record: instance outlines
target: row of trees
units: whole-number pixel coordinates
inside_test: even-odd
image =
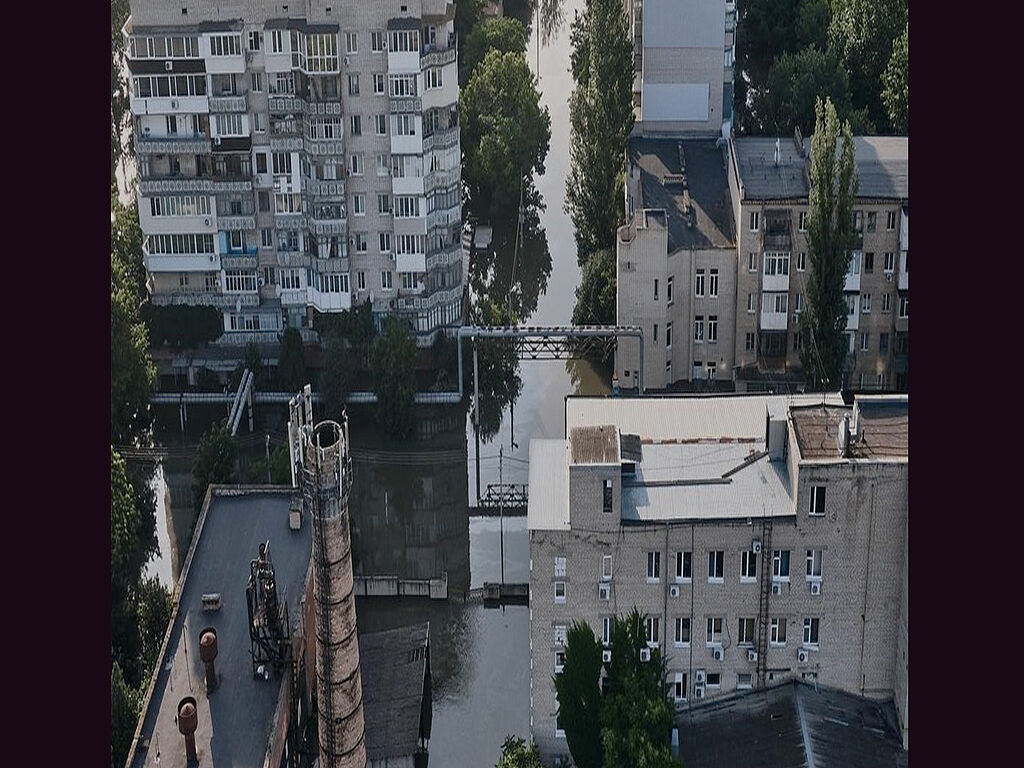
[[[741,4],[736,46],[735,109],[736,131],[743,134],[791,135],[798,126],[806,136],[815,123],[815,103],[818,98],[831,98],[840,119],[849,120],[855,134],[891,133],[904,134],[908,131],[908,0],[749,0]]]
[[[616,230],[624,221],[623,199],[625,154],[628,137],[634,123],[632,96],[633,68],[633,48],[623,4],[618,0],[590,0],[582,14],[577,13],[571,25],[571,70],[575,85],[569,104],[571,129],[570,146],[570,168],[566,183],[565,209],[574,224],[578,261],[583,271],[573,314],[573,323],[615,323],[615,270],[614,255]]]

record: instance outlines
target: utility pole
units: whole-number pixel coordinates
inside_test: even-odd
[[[271,477],[270,454],[270,433],[266,434],[265,449],[266,460],[267,474],[267,485],[271,484],[272,480]]]
[[[504,493],[502,467],[503,461],[503,446],[500,446],[499,451],[499,514],[500,536],[500,556],[501,578],[502,588],[504,584],[504,568],[503,545],[503,503]]]

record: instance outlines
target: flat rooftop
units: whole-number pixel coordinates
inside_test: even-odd
[[[742,692],[690,708],[676,718],[680,736],[680,756],[687,768],[747,768],[751,766],[771,766],[775,768],[803,768],[807,766],[827,766],[831,768],[907,768],[908,752],[903,748],[894,705],[890,702],[881,702],[801,682],[793,682],[763,690]]]
[[[809,190],[804,171],[805,158],[801,156],[793,137],[779,137],[780,160],[777,164],[774,159],[777,139],[773,137],[738,137],[731,143],[742,188],[741,195],[743,200],[761,200],[807,198]],[[854,140],[855,161],[859,176],[858,198],[872,198],[909,199],[908,137],[890,136],[856,136]],[[810,137],[803,140],[804,154],[810,156]]]
[[[633,206],[639,215],[640,209],[663,209],[666,213],[668,233],[668,252],[672,253],[682,248],[726,248],[736,246],[735,221],[730,194],[724,148],[716,146],[715,140],[683,140],[632,137],[628,140],[629,161],[638,167],[640,172],[639,198]],[[682,186],[678,179],[682,172],[681,155],[685,158],[687,185],[696,220],[693,228],[689,229]]]
[[[254,679],[250,654],[246,589],[251,559],[257,558],[259,545],[269,540],[281,604],[287,603],[293,637],[296,631],[311,558],[311,524],[307,518],[298,532],[288,528],[288,509],[294,493],[289,489],[270,491],[253,491],[232,495],[215,491],[199,524],[197,539],[185,564],[165,655],[161,659],[151,697],[143,707],[141,740],[149,743],[148,749],[137,747],[130,757],[130,765],[141,768],[159,754],[161,767],[186,768],[185,742],[176,725],[177,704],[186,695],[196,698],[199,724],[195,736],[200,765],[262,768],[283,679],[271,674],[269,680]],[[218,654],[215,665],[220,685],[208,696],[205,684],[205,667],[199,656],[199,635],[204,628],[213,626],[217,632]],[[221,593],[220,611],[203,612],[203,593]]]
[[[529,449],[529,491],[527,503],[527,524],[529,530],[555,530],[566,531],[570,530],[568,506],[568,470],[571,456],[567,439],[531,439]]]
[[[855,459],[900,460],[908,459],[909,449],[908,436],[909,422],[907,398],[899,396],[856,398],[854,408],[819,404],[796,408],[791,411],[791,417],[802,459],[840,459],[838,436],[845,415],[850,415],[851,429],[855,420],[854,411],[857,410],[860,421],[860,438],[850,440],[850,457]]]

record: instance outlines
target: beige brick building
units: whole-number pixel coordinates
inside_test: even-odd
[[[907,397],[858,397],[852,409],[836,397],[738,395],[718,397],[614,398],[569,398],[566,407],[566,440],[532,440],[528,521],[531,559],[531,731],[547,763],[569,751],[557,723],[553,675],[559,672],[564,634],[574,619],[586,620],[602,640],[611,617],[637,607],[647,615],[648,643],[668,658],[668,679],[679,709],[742,688],[767,686],[795,678],[811,680],[871,698],[895,699],[906,737],[907,601]]]

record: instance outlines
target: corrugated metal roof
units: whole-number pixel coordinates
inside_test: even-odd
[[[764,440],[766,412],[770,411],[777,418],[785,418],[789,405],[808,405],[822,402],[822,395],[756,395],[639,397],[568,397],[566,401],[566,435],[575,427],[614,424],[621,432],[637,434],[645,441],[707,440],[724,438]],[[825,399],[829,404],[842,405],[840,394],[828,394]]]
[[[580,427],[570,430],[570,440],[572,464],[620,464],[619,441],[619,434],[614,426],[606,424],[602,425]]]
[[[562,439],[534,439],[530,441],[529,458],[529,490],[527,510],[528,530],[569,530],[568,513],[568,486],[569,450],[567,441]]]

